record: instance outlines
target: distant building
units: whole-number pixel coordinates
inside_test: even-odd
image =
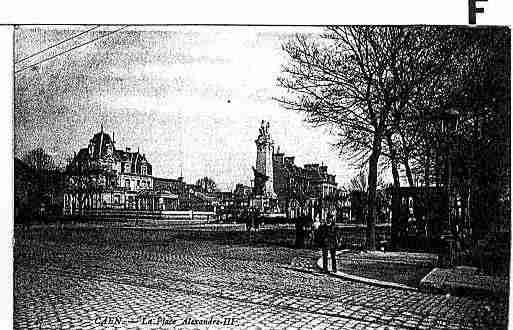
[[[234,199],[239,200],[244,200],[248,201],[250,199],[252,192],[253,188],[249,186],[244,185],[239,183],[240,184],[236,184],[236,186],[233,192],[233,195]]]
[[[64,214],[79,214],[84,210],[99,209],[165,210],[178,208],[178,194],[163,183],[167,179],[153,178],[152,173],[152,166],[146,158],[145,154],[141,154],[139,150],[132,152],[129,147],[124,150],[116,149],[114,138],[104,132],[102,127],[101,131],[91,138],[87,147],[80,149],[66,169],[66,186],[64,196]]]
[[[291,156],[287,157],[279,151],[273,155],[274,177],[274,188],[278,197],[280,209],[293,217],[298,215],[302,208],[306,208],[305,212],[311,215],[319,214],[320,218],[325,218],[329,211],[327,205],[323,205],[324,201],[330,196],[334,195],[338,191],[335,175],[329,174],[327,166],[316,164],[305,164],[303,168],[294,163],[295,158]]]
[[[217,191],[215,194],[216,200],[216,204],[219,208],[224,210],[229,209],[234,207],[235,203],[233,195],[233,192],[229,191]]]
[[[255,181],[252,197],[252,206],[267,211],[274,209],[291,217],[297,217],[301,211],[314,216],[318,213],[320,217],[325,218],[328,212],[334,212],[328,205],[327,198],[336,194],[338,190],[335,175],[328,173],[328,166],[316,164],[307,164],[301,167],[294,163],[294,157],[290,156],[286,157],[280,150],[274,151],[274,143],[270,134],[270,123],[262,121],[258,137],[256,141],[257,151],[256,168],[254,168]]]
[[[184,182],[182,176],[176,179],[168,178],[164,178],[154,177],[153,180],[155,194],[156,193],[160,195],[162,199],[161,204],[164,204],[164,208],[168,210],[172,210],[187,209],[183,202],[183,197],[186,192],[186,183]]]

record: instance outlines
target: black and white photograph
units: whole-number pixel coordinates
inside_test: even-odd
[[[210,25],[100,24],[68,25],[13,25],[12,155],[3,155],[13,163],[13,196],[14,221],[12,252],[13,328],[18,329],[508,329],[511,232],[511,32],[508,26],[430,25]]]

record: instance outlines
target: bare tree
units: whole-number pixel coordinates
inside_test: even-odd
[[[350,192],[355,191],[360,192],[364,192],[364,193],[368,192],[368,171],[363,167],[349,182],[343,189]],[[377,184],[377,188],[380,189],[384,188],[386,185],[381,175],[378,175]]]
[[[23,162],[36,171],[47,171],[55,169],[55,164],[52,157],[48,154],[46,152],[43,148],[38,148],[33,150],[26,154],[23,158]]]
[[[283,69],[283,75],[278,80],[280,85],[286,88],[291,95],[278,100],[285,108],[305,113],[309,122],[315,125],[327,125],[337,133],[339,142],[335,145],[345,154],[350,154],[357,165],[368,163],[368,190],[369,212],[367,219],[370,248],[374,248],[374,220],[377,216],[375,207],[378,164],[382,155],[389,159],[395,186],[399,186],[399,165],[404,166],[409,183],[413,186],[413,177],[410,163],[423,132],[419,127],[426,124],[426,114],[430,112],[432,104],[442,104],[446,95],[439,92],[443,86],[450,85],[450,80],[446,78],[457,55],[452,44],[447,42],[451,37],[451,29],[435,27],[328,27],[326,34],[314,41],[300,35],[283,46],[290,58],[289,62]]]
[[[397,65],[402,62],[413,39],[406,28],[398,27],[329,27],[326,34],[319,41],[309,41],[305,36],[297,36],[295,40],[284,45],[284,49],[290,57],[290,61],[283,69],[283,76],[278,79],[280,85],[286,88],[293,96],[279,99],[280,103],[287,109],[304,112],[307,116],[307,121],[315,125],[327,125],[337,130],[339,141],[337,145],[343,153],[349,153],[359,163],[368,163],[368,196],[369,212],[367,222],[369,248],[375,249],[376,190],[378,173],[378,163],[383,150],[382,146],[383,140],[390,128],[391,113],[399,111],[405,102],[396,80],[400,75]]]

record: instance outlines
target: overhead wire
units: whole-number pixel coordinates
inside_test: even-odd
[[[15,74],[26,70],[53,59],[64,54],[89,44],[98,40],[106,37],[118,32],[123,29],[124,29],[130,25],[126,25],[122,27],[113,31],[111,31],[98,37],[73,47],[40,61],[29,65],[21,69],[14,71]]]
[[[26,60],[42,53],[49,50],[78,37],[100,27],[100,25],[97,25],[97,26],[82,32],[74,35],[68,38],[48,47],[35,53],[25,57],[15,62],[15,64],[17,64]]]

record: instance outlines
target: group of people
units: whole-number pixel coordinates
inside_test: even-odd
[[[327,273],[329,272],[328,261],[328,252],[331,257],[331,272],[337,272],[336,261],[336,251],[338,246],[338,242],[336,232],[336,226],[335,217],[330,213],[325,221],[321,221],[317,215],[313,221],[309,216],[304,215],[296,219],[296,248],[305,248],[305,238],[310,242],[311,247],[317,247],[322,249],[323,271]]]

